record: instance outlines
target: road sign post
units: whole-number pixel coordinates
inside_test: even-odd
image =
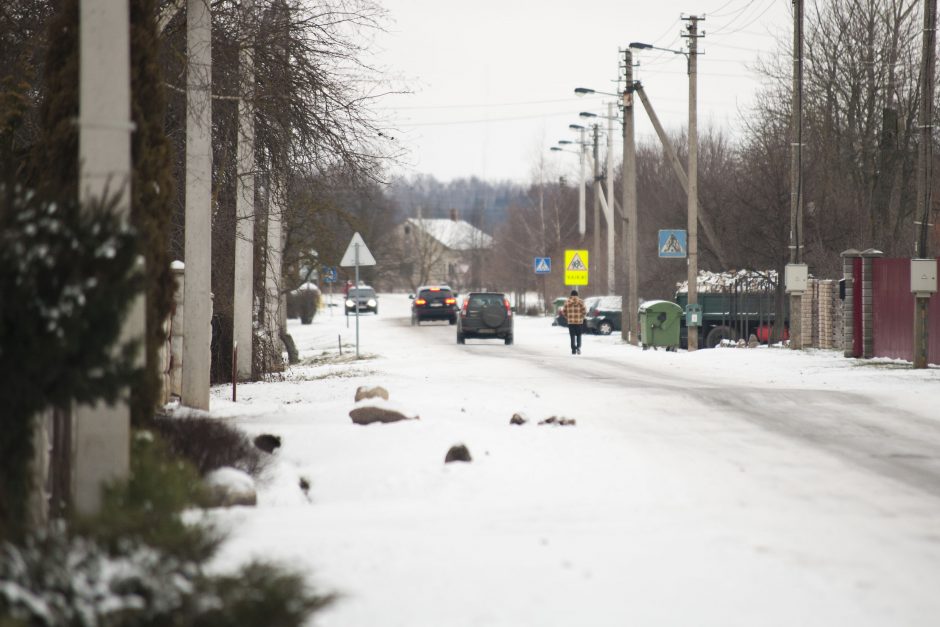
[[[376,265],[376,261],[367,247],[360,234],[355,232],[348,246],[340,263],[340,266],[347,267],[353,266],[355,269],[355,281],[353,289],[357,290],[354,300],[355,306],[356,328],[356,358],[358,359],[360,354],[359,347],[359,298],[358,294],[359,284],[359,265],[372,266]]]

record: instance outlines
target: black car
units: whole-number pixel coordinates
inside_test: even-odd
[[[467,338],[486,338],[503,339],[506,345],[513,345],[513,314],[508,297],[504,293],[492,292],[471,292],[465,298],[458,319],[456,338],[458,344],[464,344]]]
[[[620,331],[622,327],[622,296],[604,296],[593,299],[588,299],[592,302],[586,302],[585,330],[592,333],[603,335],[609,335],[615,331]]]
[[[413,299],[411,321],[413,326],[418,325],[423,321],[432,320],[446,320],[452,325],[457,323],[457,293],[453,292],[450,287],[443,285],[438,286],[425,286],[419,287],[416,294],[409,297]]]
[[[357,288],[350,288],[345,301],[345,313],[348,315],[355,314],[357,306],[360,313],[369,312],[376,314],[378,313],[378,298],[376,293],[372,287],[361,286]]]

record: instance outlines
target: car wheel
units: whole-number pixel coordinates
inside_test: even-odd
[[[511,345],[514,343],[514,339],[512,334],[505,336],[505,345]]]
[[[308,325],[312,323],[312,317],[301,317],[301,324],[304,325]]]
[[[729,327],[722,325],[714,328],[709,331],[706,337],[705,344],[707,348],[713,348],[719,345],[724,340],[736,340],[736,333]]]
[[[457,321],[456,316],[449,318],[449,324],[451,325],[455,325]]]
[[[456,340],[458,344],[465,344],[465,337],[463,333],[458,332],[456,336]]]
[[[598,333],[602,335],[610,335],[613,330],[613,325],[607,321],[603,321],[598,327]]]

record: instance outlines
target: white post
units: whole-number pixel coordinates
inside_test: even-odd
[[[356,332],[356,358],[359,359],[359,308],[359,291],[358,293],[359,285],[359,251],[360,245],[355,243],[355,286],[356,292],[354,300],[355,304]]]
[[[607,224],[607,294],[615,294],[615,238],[616,232],[614,216],[613,173],[613,130],[616,104],[612,102],[608,104],[608,126],[607,165],[606,171],[607,183],[606,189],[607,205],[605,216]]]
[[[279,331],[280,319],[279,311],[281,299],[280,295],[282,247],[282,216],[283,188],[278,178],[273,178],[270,186],[270,193],[268,207],[265,276],[265,320],[268,334],[273,344],[278,345],[280,335]]]
[[[79,159],[80,175],[79,194],[82,204],[105,195],[119,194],[117,209],[127,217],[130,212],[130,182],[131,162],[130,137],[131,129],[129,11],[127,1],[101,0],[81,0],[79,21],[80,31]],[[71,493],[73,506],[80,514],[94,514],[100,509],[102,484],[126,477],[129,470],[130,410],[125,400],[113,406],[101,405],[76,407],[72,443],[73,464]],[[121,342],[142,338],[145,327],[144,301],[141,296],[132,306],[121,333]]]
[[[182,403],[188,407],[209,410],[211,323],[211,181],[212,165],[211,138],[211,19],[207,0],[187,0],[187,52],[188,60],[187,85],[185,231],[185,272],[184,293],[185,311]]]
[[[254,139],[254,70],[251,46],[245,41],[240,54],[241,96],[238,107],[237,168],[236,226],[234,270],[233,325],[233,339],[239,347],[236,367],[238,380],[251,379],[252,363],[252,336],[254,237],[254,172],[255,166]],[[246,18],[251,14],[253,0],[244,0],[243,9]]]
[[[580,137],[579,143],[580,147],[579,159],[580,171],[579,198],[579,220],[578,224],[579,234],[583,237],[586,231],[586,211],[585,166],[585,154],[586,150],[585,137],[585,129],[579,129]]]

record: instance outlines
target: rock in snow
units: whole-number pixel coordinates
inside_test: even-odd
[[[222,467],[207,474],[204,479],[209,490],[210,498],[209,507],[228,507],[237,505],[254,506],[257,502],[257,498],[254,481],[251,476],[240,470],[229,467]]]
[[[268,434],[262,434],[253,439],[254,445],[259,449],[269,454],[274,452],[274,450],[281,446],[281,439],[279,436]]]
[[[365,399],[376,398],[381,398],[385,400],[389,400],[389,395],[387,390],[380,386],[371,387],[361,386],[357,390],[355,396],[355,401],[358,402]]]
[[[472,458],[468,449],[464,444],[458,444],[451,447],[448,451],[445,457],[445,463],[460,461],[461,462],[471,462]]]

